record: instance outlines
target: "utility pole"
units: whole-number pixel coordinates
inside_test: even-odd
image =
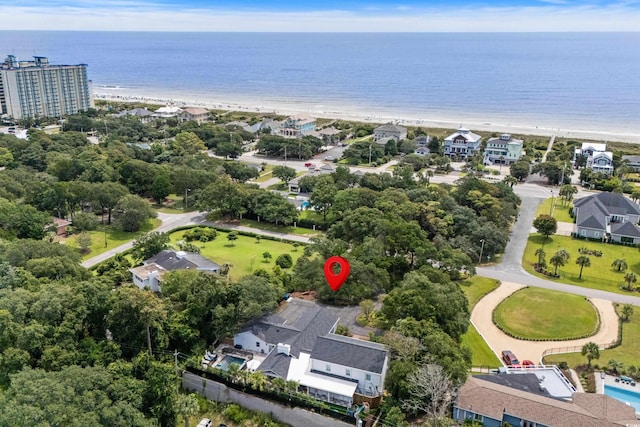
[[[192,191],[191,190],[190,188],[186,188],[185,191],[185,210],[189,209],[188,208],[188,192]]]
[[[178,362],[178,354],[179,354],[177,349],[175,349],[174,352],[174,363],[176,374],[177,375],[179,375]]]
[[[479,259],[479,263],[481,263],[482,256],[483,254],[483,250],[485,242],[485,239],[481,239],[480,242],[481,240],[481,249]]]
[[[369,167],[371,167],[372,148],[372,144],[370,141],[369,148]]]

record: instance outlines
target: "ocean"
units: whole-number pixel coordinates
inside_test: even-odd
[[[231,103],[255,107],[306,111],[327,114],[333,112],[351,113],[369,118],[402,117],[455,123],[569,129],[640,136],[640,33],[240,33],[56,32],[0,31],[0,55],[13,54],[23,60],[35,55],[47,56],[53,64],[86,63],[95,94],[198,100],[222,104]]]

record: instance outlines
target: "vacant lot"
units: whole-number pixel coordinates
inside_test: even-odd
[[[540,288],[525,288],[518,291],[498,305],[495,311],[494,319],[501,328],[513,336],[525,339],[574,339],[590,335],[596,332],[598,318],[596,310],[584,297]]]
[[[563,222],[573,223],[573,218],[570,216],[569,211],[572,206],[572,203],[567,203],[557,197],[549,198],[542,202],[539,206],[536,212],[536,217],[544,214],[549,215],[551,211],[553,217],[558,221]],[[553,209],[552,206],[552,199],[553,201]]]
[[[230,276],[232,280],[236,280],[259,269],[271,270],[275,265],[275,261],[278,256],[285,253],[290,254],[294,264],[302,253],[302,247],[295,248],[292,244],[263,239],[258,240],[253,237],[238,235],[238,239],[233,242],[227,241],[227,232],[218,231],[216,240],[207,243],[193,242],[201,248],[201,254],[220,265],[230,264]],[[170,234],[171,241],[174,245],[182,239],[186,229]],[[264,255],[266,251],[272,256],[265,260]]]

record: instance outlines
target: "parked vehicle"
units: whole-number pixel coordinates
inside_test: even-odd
[[[517,365],[520,363],[514,353],[509,350],[505,350],[503,351],[502,352],[502,358],[506,365],[510,366]]]
[[[536,365],[535,363],[529,360],[523,360],[522,362],[522,366],[526,368],[529,367],[535,367]]]
[[[197,426],[198,427],[211,427],[212,423],[212,422],[210,419],[204,418],[202,419],[201,419]]]

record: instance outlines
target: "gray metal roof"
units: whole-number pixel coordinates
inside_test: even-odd
[[[407,132],[407,128],[401,126],[390,124],[385,124],[380,126],[379,126],[374,129],[374,133],[379,132],[396,132],[403,133]]]
[[[268,375],[274,376],[286,379],[288,374],[291,356],[285,354],[279,353],[276,351],[272,351],[262,362],[258,368],[258,370],[263,372]]]
[[[199,254],[194,253],[168,250],[163,250],[155,256],[144,261],[143,263],[146,264],[154,263],[159,265],[169,271],[185,269],[206,270],[219,270],[220,266],[216,263],[206,258]]]
[[[331,363],[334,363],[376,373],[382,373],[384,367],[384,363],[388,353],[384,345],[333,334],[329,334],[318,338],[311,354],[311,358]]]
[[[577,214],[576,223],[578,227],[605,229],[607,222],[607,217],[612,214],[624,215],[629,214],[636,215],[640,215],[640,207],[629,199],[619,193],[603,192],[574,201],[574,208],[577,208]]]
[[[611,234],[634,237],[640,237],[640,227],[628,221],[623,223],[611,223]]]
[[[582,220],[578,224],[578,226],[583,228],[602,229],[606,229],[606,224],[605,220],[603,216],[592,216]]]

